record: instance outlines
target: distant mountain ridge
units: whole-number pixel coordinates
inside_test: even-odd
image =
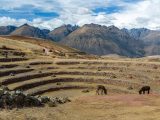
[[[146,53],[146,55],[160,55],[160,31],[145,29],[147,28],[139,28],[141,29],[137,29],[125,30],[129,35],[136,39],[138,39],[144,42],[144,50]]]
[[[33,37],[38,38],[49,39],[60,43],[80,50],[90,54],[103,55],[111,54],[115,54],[132,57],[138,57],[150,55],[160,55],[160,31],[145,29],[147,28],[135,28],[128,30],[130,29],[120,29],[114,26],[108,26],[110,27],[93,24],[87,24],[81,27],[77,26],[67,25],[63,25],[51,31],[46,29],[40,29],[36,27],[31,26],[27,24],[23,25],[19,27],[11,26],[1,26],[0,29],[0,35],[5,35],[22,36]]]
[[[17,27],[13,26],[0,26],[0,35],[7,35],[14,31],[14,29],[15,31]]]
[[[128,33],[122,31],[116,27],[114,26],[109,26],[109,27],[93,24],[86,24],[70,34],[64,39],[61,41],[59,42],[61,43],[69,46],[80,50],[91,54],[104,55],[109,54],[113,54],[115,53],[119,55],[127,56],[131,57],[136,56],[136,57],[143,56],[143,51],[141,48],[142,43],[141,42],[137,40],[132,38]]]
[[[124,29],[121,30],[124,31],[128,33],[128,34],[136,39],[141,39],[146,36],[146,35],[150,33],[151,30],[144,28],[140,28],[138,29],[134,28],[129,30],[124,28]]]

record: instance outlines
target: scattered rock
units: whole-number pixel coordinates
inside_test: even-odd
[[[42,103],[46,103],[50,101],[50,98],[46,96],[38,96],[39,101]]]
[[[10,76],[15,76],[15,74],[14,73],[10,73]]]
[[[53,74],[52,77],[56,77],[57,76]]]
[[[48,104],[49,107],[56,107],[58,103],[59,104],[63,104],[67,102],[71,102],[71,100],[66,97],[55,97],[51,98],[46,96],[37,96],[37,97],[29,95],[30,94],[26,94],[19,90],[14,91],[8,90],[10,89],[6,86],[0,86],[0,108],[10,109],[15,108],[32,107],[40,107],[46,105],[44,104]]]

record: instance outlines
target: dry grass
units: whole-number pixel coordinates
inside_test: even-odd
[[[159,120],[160,114],[160,108],[159,110],[160,104],[160,96],[156,95],[143,96],[135,95],[118,95],[102,96],[98,96],[88,95],[86,96],[82,96],[78,98],[73,99],[71,103],[69,103],[62,105],[57,106],[59,107],[53,108],[46,107],[44,108],[25,108],[17,111],[17,110],[6,111],[4,110],[0,112],[0,119],[5,120],[54,120],[52,119],[59,120]]]

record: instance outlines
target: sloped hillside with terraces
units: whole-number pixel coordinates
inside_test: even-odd
[[[77,101],[74,103],[74,99],[79,97],[86,96],[95,96],[95,89],[98,84],[103,84],[108,90],[108,95],[125,94],[137,94],[140,87],[144,85],[150,85],[152,89],[152,93],[158,94],[160,91],[160,67],[159,58],[150,57],[146,58],[139,58],[135,59],[115,57],[102,57],[90,56],[80,52],[80,51],[43,40],[36,40],[32,38],[19,37],[15,36],[9,37],[0,37],[0,81],[2,85],[6,85],[12,90],[22,90],[26,93],[33,95],[58,96],[67,96],[73,99],[73,103],[69,103],[78,105]],[[44,49],[48,49],[49,53],[45,53]],[[85,98],[81,98],[82,102]],[[85,99],[91,99],[90,97]]]
[[[141,59],[117,58],[114,59],[110,58],[88,58],[84,55],[80,55],[80,52],[73,50],[70,48],[67,49],[54,44],[52,45],[48,42],[44,41],[34,40],[30,38],[22,38],[20,41],[20,37],[9,37],[7,38],[1,38],[1,44],[0,49],[1,53],[0,60],[0,67],[1,69],[0,74],[1,84],[9,86],[9,88],[15,90],[20,89],[35,95],[44,93],[50,91],[56,91],[60,89],[73,89],[94,88],[95,84],[103,84],[107,85],[108,89],[111,89],[111,92],[134,93],[137,89],[143,85],[153,85],[155,91],[159,91],[156,86],[160,77],[158,73],[160,72],[160,63],[153,59],[149,58],[145,58]],[[51,50],[48,56],[42,51],[45,47]],[[70,58],[65,54],[70,52],[75,54],[73,58],[72,54]],[[7,59],[3,52],[5,51],[9,52],[8,53]],[[60,81],[61,85],[57,85]],[[128,90],[128,88],[132,88],[132,90]],[[147,62],[150,60],[152,62]]]

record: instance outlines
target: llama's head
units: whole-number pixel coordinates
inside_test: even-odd
[[[139,94],[142,94],[142,90],[139,90]]]

